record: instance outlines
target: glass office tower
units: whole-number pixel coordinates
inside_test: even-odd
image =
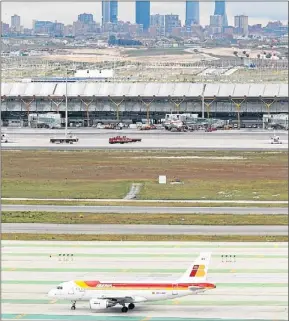
[[[150,26],[150,1],[136,1],[136,11],[135,9],[136,17],[136,23],[138,24],[142,24],[143,26],[143,30],[146,31],[147,31]]]
[[[199,1],[186,1],[186,16],[185,25],[188,26],[192,26],[190,25],[195,24],[199,25],[200,24],[199,7]]]

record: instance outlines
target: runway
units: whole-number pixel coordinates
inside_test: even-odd
[[[228,214],[245,215],[243,214],[275,215],[279,214],[288,215],[288,208],[276,207],[277,208],[271,207],[272,208],[264,207],[151,207],[147,206],[143,207],[139,206],[81,206],[77,205],[73,206],[67,205],[14,205],[2,204],[2,211],[18,211],[33,212],[37,211],[42,212],[52,212],[89,213],[110,213],[149,214],[214,214]]]
[[[190,150],[253,150],[282,150],[286,151],[288,148],[288,137],[286,131],[275,132],[280,136],[282,144],[271,145],[270,138],[274,133],[270,131],[253,131],[245,130],[237,131],[233,130],[227,131],[220,131],[208,133],[201,131],[186,133],[173,133],[162,130],[147,131],[149,132],[134,130],[123,130],[116,131],[108,130],[86,129],[68,129],[79,137],[79,142],[72,145],[68,144],[50,144],[49,139],[53,137],[65,135],[63,130],[23,129],[16,129],[8,128],[4,131],[9,135],[10,142],[2,145],[2,150],[59,150],[114,149],[157,150],[161,148],[171,150],[179,150],[183,149]],[[118,135],[136,138],[141,138],[142,142],[120,145],[110,145],[108,142],[109,137]]]
[[[200,225],[137,225],[129,224],[125,225],[121,224],[55,224],[30,223],[1,223],[2,233],[26,233],[49,234],[84,234],[89,235],[102,234],[141,235],[180,235],[184,234],[189,235],[279,235],[288,236],[288,226],[276,226],[256,225],[250,226],[246,225],[242,226],[222,226]]]
[[[288,243],[249,243],[155,242],[47,242],[2,241],[2,320],[42,320],[127,321],[238,321],[245,320],[272,321],[287,320],[288,284]],[[172,282],[180,276],[201,251],[213,251],[207,280],[216,284],[217,288],[204,294],[166,301],[137,305],[135,309],[124,316],[118,307],[92,313],[87,302],[78,302],[76,311],[70,311],[70,302],[51,300],[45,295],[51,288],[64,281],[78,279],[125,282],[130,281],[164,280]]]

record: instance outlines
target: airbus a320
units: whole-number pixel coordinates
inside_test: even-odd
[[[135,308],[135,304],[147,302],[152,302],[162,300],[169,300],[182,297],[201,293],[208,290],[215,289],[217,285],[206,282],[208,268],[211,256],[211,253],[201,253],[199,256],[181,277],[174,282],[154,281],[142,283],[124,282],[126,283],[110,282],[102,282],[94,280],[89,281],[81,280],[74,280],[62,283],[49,291],[48,296],[56,299],[67,300],[72,302],[71,310],[75,310],[77,301],[88,301],[91,310],[100,310],[109,308],[118,305],[122,306],[122,312],[125,313]]]

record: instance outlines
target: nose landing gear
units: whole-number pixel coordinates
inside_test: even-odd
[[[71,310],[75,310],[76,308],[76,301],[72,301],[72,303]]]

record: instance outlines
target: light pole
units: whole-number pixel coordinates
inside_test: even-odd
[[[68,69],[66,69],[66,83],[65,98],[66,96],[65,105],[65,138],[67,138],[68,116],[68,95],[67,91],[69,90],[67,90],[68,84],[67,86],[68,80]]]
[[[75,72],[75,70],[74,69],[70,69],[66,68],[66,79],[65,84],[66,82],[65,96],[66,100],[65,98],[65,138],[67,137],[68,123],[68,73],[71,72]]]

